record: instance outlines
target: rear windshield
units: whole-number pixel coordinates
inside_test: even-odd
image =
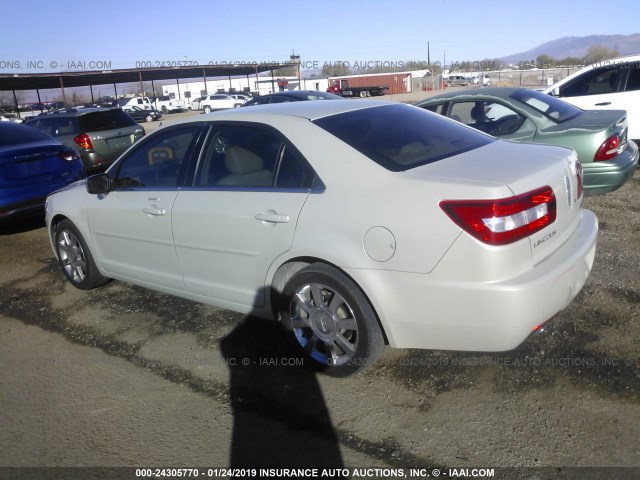
[[[525,89],[517,91],[510,96],[528,105],[558,123],[566,121],[580,114],[582,110],[564,101],[539,91]]]
[[[34,142],[52,141],[51,137],[37,129],[30,126],[26,126],[13,123],[8,123],[0,128],[0,146],[2,147]]]
[[[86,132],[93,132],[109,130],[127,127],[136,125],[136,123],[130,116],[119,109],[112,109],[114,110],[97,111],[80,116],[78,119],[81,131]]]
[[[444,117],[413,106],[399,104],[363,109],[318,119],[313,122],[390,171],[403,171],[466,152],[491,143],[495,139]]]

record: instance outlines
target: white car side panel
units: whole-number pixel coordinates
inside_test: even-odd
[[[593,264],[598,226],[596,217],[592,212],[584,211],[579,227],[569,241],[548,258],[524,274],[499,282],[467,281],[465,264],[458,264],[459,277],[455,280],[439,278],[438,269],[429,275],[375,270],[347,270],[348,274],[363,286],[383,325],[391,346],[403,348],[422,348],[479,351],[501,351],[513,349],[527,337],[535,327],[546,321],[567,305],[577,294],[585,283]],[[456,263],[456,257],[452,256],[451,261]]]
[[[240,190],[183,190],[178,196],[173,211],[173,225],[175,246],[184,275],[184,284],[189,291],[215,299],[251,306],[263,306],[265,301],[265,280],[268,269],[275,259],[291,247],[299,213],[309,193]],[[267,219],[262,221],[257,216]]]
[[[83,200],[87,205],[88,219],[93,247],[94,256],[108,276],[120,275],[174,288],[182,288],[182,274],[173,243],[171,210],[178,191],[113,191],[106,195],[86,195]]]

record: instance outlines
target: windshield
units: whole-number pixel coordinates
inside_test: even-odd
[[[398,104],[363,109],[322,118],[313,122],[390,171],[403,171],[469,151],[496,141],[491,137],[441,116],[413,106]]]
[[[538,91],[523,89],[512,94],[511,97],[524,103],[556,122],[561,123],[575,117],[580,114],[582,110],[564,101],[547,94]]]

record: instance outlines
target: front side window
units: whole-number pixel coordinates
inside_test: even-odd
[[[509,135],[515,133],[524,122],[525,118],[511,108],[501,103],[493,101],[471,101],[469,102],[457,102],[452,105],[450,113],[450,117],[476,129],[495,136],[500,136]]]
[[[579,76],[572,81],[560,87],[560,97],[567,97],[584,96],[613,93],[617,92],[622,72],[618,67],[612,66],[606,66],[608,67],[596,68]]]
[[[477,132],[420,108],[400,104],[367,108],[316,119],[314,123],[343,141],[383,167],[392,171],[403,171],[437,161],[481,147],[496,140],[490,137]]]
[[[178,187],[183,181],[187,164],[192,152],[195,141],[200,130],[200,126],[191,126],[167,131],[142,145],[131,153],[120,163],[115,183],[117,189],[144,188],[154,188],[159,187],[163,188]]]

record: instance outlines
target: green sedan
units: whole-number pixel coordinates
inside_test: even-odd
[[[414,105],[445,116],[496,137],[508,140],[565,146],[575,150],[583,167],[585,195],[604,194],[618,189],[633,175],[639,159],[638,146],[627,138],[628,124],[625,110],[582,110],[564,101],[538,91],[522,88],[495,87],[472,89],[441,94],[430,97]]]

